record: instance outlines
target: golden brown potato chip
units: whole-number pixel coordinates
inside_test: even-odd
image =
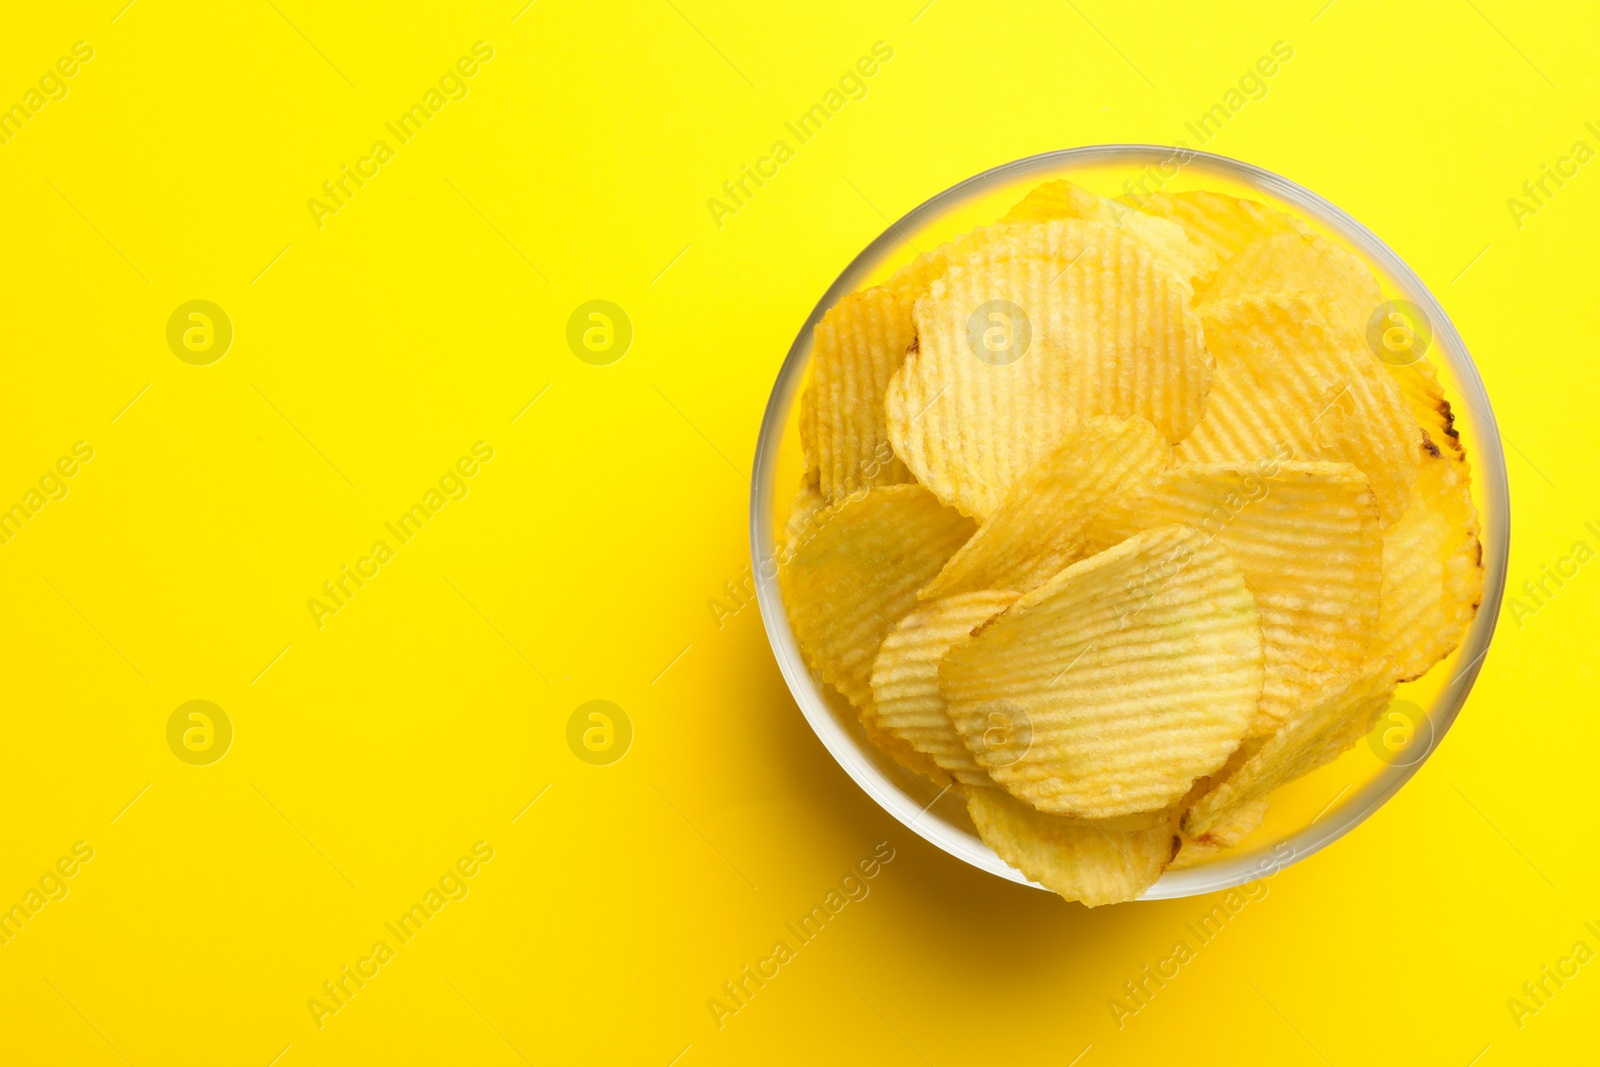
[[[1226,302],[1249,297],[1271,298],[1283,302],[1296,297],[1323,303],[1328,320],[1365,337],[1369,318],[1383,300],[1378,281],[1363,261],[1334,239],[1318,235],[1289,233],[1258,238],[1220,266],[1202,297],[1201,304]]]
[[[1059,447],[1021,478],[989,518],[920,595],[925,599],[988,589],[1029,591],[1081,556],[1087,524],[1107,502],[1119,498],[1167,467],[1171,459],[1171,448],[1150,423],[1142,419],[1098,415],[1068,433]]]
[[[1113,256],[1126,244],[1135,242],[1131,236],[1101,222],[1072,216],[1047,227],[1031,222],[1011,221],[979,228],[951,239],[918,256],[886,281],[884,287],[893,291],[908,305],[928,295],[933,283],[944,277],[953,266],[990,263],[1001,259],[1027,255],[1053,256],[1071,261],[1089,251],[1098,261],[1105,255],[1096,248],[1105,238],[1106,247]]]
[[[1386,527],[1396,521],[1407,505],[1424,452],[1423,435],[1394,383],[1356,333],[1329,323],[1319,309],[1298,297],[1282,302],[1252,298],[1205,305],[1206,342],[1217,358],[1217,369],[1205,416],[1174,453],[1178,464],[1249,463],[1273,457],[1350,463],[1366,473]]]
[[[870,704],[858,709],[858,716],[868,740],[901,766],[942,786],[952,782],[951,776],[926,754],[917,750],[902,738],[883,728],[876,714],[875,708]]]
[[[1426,502],[1407,504],[1384,538],[1385,591],[1380,646],[1396,662],[1400,681],[1415,679],[1457,645],[1481,597],[1482,574],[1475,513],[1468,489],[1469,478],[1453,416],[1433,365],[1424,358],[1404,366],[1383,362],[1408,410],[1440,453],[1455,462],[1455,471],[1439,469],[1425,441],[1415,496]],[[1330,321],[1365,337],[1369,320],[1383,299],[1378,281],[1360,259],[1332,239],[1308,234],[1283,234],[1256,239],[1221,267],[1204,296],[1201,304],[1221,303],[1246,296],[1269,297],[1282,304],[1297,297],[1316,307]]]
[[[1202,305],[1250,296],[1269,297],[1281,303],[1297,297],[1316,307],[1331,322],[1366,337],[1370,319],[1383,300],[1379,282],[1362,260],[1332,238],[1302,234],[1265,237],[1254,241],[1220,269],[1201,300]],[[1398,387],[1403,401],[1432,441],[1459,460],[1463,455],[1451,408],[1443,393],[1435,367],[1424,358],[1405,365],[1382,362]]]
[[[922,483],[965,513],[982,519],[994,511],[1016,480],[1058,447],[1068,430],[1092,415],[1140,416],[1153,423],[1169,442],[1181,439],[1201,416],[1211,372],[1196,318],[1187,308],[1184,286],[1156,267],[1137,241],[1107,239],[1124,254],[1117,270],[1104,269],[1102,256],[1084,255],[1075,263],[1051,257],[1021,256],[975,267],[955,267],[915,306],[918,343],[890,385],[886,408],[893,448]],[[1059,228],[1076,220],[1047,224]]]
[[[1009,223],[1037,223],[1055,219],[1078,218],[1121,226],[1147,246],[1156,260],[1186,281],[1209,277],[1217,268],[1217,257],[1209,247],[1191,240],[1183,228],[1168,220],[1135,210],[1115,200],[1100,196],[1069,181],[1058,180],[1040,184],[1012,209],[1003,221]]]
[[[1425,356],[1410,363],[1395,363],[1379,360],[1400,392],[1400,398],[1432,442],[1452,459],[1466,459],[1466,452],[1461,447],[1461,434],[1456,433],[1456,419],[1438,379],[1438,370]],[[1375,279],[1372,285],[1353,294],[1336,295],[1332,301],[1324,294],[1315,294],[1309,298],[1328,302],[1326,313],[1332,322],[1342,322],[1365,336],[1375,306],[1370,302],[1380,298]]]
[[[877,287],[843,296],[815,327],[810,395],[811,439],[819,474],[818,487],[830,504],[861,489],[910,481],[910,474],[892,452],[884,416],[884,398],[890,379],[903,361],[914,338],[910,304],[889,288]]]
[[[1184,816],[1182,831],[1194,837],[1204,836],[1233,810],[1331,761],[1367,734],[1378,715],[1394,696],[1394,684],[1382,669],[1370,669],[1355,677],[1336,680],[1273,735],[1235,771],[1204,796]]]
[[[971,636],[954,644],[940,667],[941,687],[952,720],[978,761],[1005,790],[1045,812],[1103,820],[1163,808],[1181,799],[1196,779],[1218,769],[1238,745],[1255,711],[1262,685],[1261,631],[1256,608],[1238,565],[1217,540],[1187,526],[1165,526],[1135,535],[1112,549],[1069,566]]]
[[[1192,240],[1213,250],[1220,262],[1225,262],[1258,238],[1279,234],[1292,234],[1309,230],[1305,223],[1256,201],[1243,199],[1207,190],[1194,190],[1172,193],[1157,193],[1147,196],[1127,194],[1118,199],[1149,214],[1175,222],[1184,229]]]
[[[870,679],[873,660],[892,624],[917,606],[916,594],[973,533],[973,523],[941,504],[922,486],[907,484],[870,489],[850,496],[822,513],[814,533],[799,543],[785,565],[779,566],[778,579],[795,636],[808,665],[860,709],[868,706],[872,698]]]
[[[1021,256],[1048,256],[1070,262],[1087,255],[1093,263],[1115,270],[1132,245],[1149,258],[1156,269],[1170,275],[1192,295],[1191,274],[1201,269],[1207,277],[1217,264],[1212,251],[1189,240],[1181,227],[1105,200],[1111,209],[1092,214],[1081,197],[1072,194],[1035,201],[1018,216],[955,237],[918,256],[883,283],[908,305],[927,295],[933,284],[958,265],[968,267]]]
[[[1182,833],[1180,849],[1170,869],[1181,869],[1200,865],[1211,861],[1222,851],[1234,847],[1261,826],[1268,809],[1268,801],[1264,798],[1258,798],[1228,809],[1206,833],[1196,838]]]
[[[1087,826],[1096,826],[1103,830],[1134,831],[1151,829],[1160,826],[1174,827],[1183,810],[1181,803],[1164,809],[1102,819],[1085,819],[1074,816],[1051,816],[1069,822]]]
[[[802,488],[816,489],[819,481],[819,475],[814,444],[814,390],[809,384],[801,395],[799,403],[799,417],[798,422],[803,461]]]
[[[1436,368],[1425,357],[1407,365],[1385,365],[1393,377],[1408,408],[1434,444],[1453,459],[1463,460],[1464,456],[1450,403],[1445,397]]]
[[[968,793],[968,810],[981,838],[1007,863],[1030,879],[1068,900],[1077,900],[1091,907],[1135,899],[1155,882],[1174,857],[1178,842],[1170,822],[1142,831],[1105,830],[1094,825],[1039,812],[996,788],[973,788]]]
[[[1167,284],[1177,284],[1192,294],[1187,277],[1135,228],[1112,219],[1065,217],[1033,222],[1011,222],[984,228],[945,246],[947,258],[944,278],[957,268],[975,274],[1007,259],[1042,257],[1099,268],[1121,277],[1151,269],[1162,275]],[[1171,235],[1187,241],[1182,232],[1164,221],[1126,211],[1125,218],[1139,217],[1139,227],[1169,227],[1177,232]]]
[[[1265,679],[1261,700],[1248,732],[1253,736],[1271,733],[1330,679],[1359,671],[1368,659],[1379,613],[1384,554],[1376,506],[1363,473],[1348,464],[1273,462],[1258,466],[1216,465],[1174,468],[1107,506],[1090,524],[1085,551],[1093,553],[1151,527],[1183,522],[1220,539],[1238,563],[1257,605],[1263,632]]]
[[[783,552],[779,556],[780,563],[792,555],[799,545],[814,533],[825,505],[819,493],[814,487],[803,485],[791,506],[785,525]]]
[[[1417,678],[1458,646],[1482,599],[1484,579],[1478,517],[1471,498],[1467,464],[1441,456],[1424,461],[1411,505],[1384,537],[1382,601],[1376,644],[1394,664],[1393,680],[1408,681]]]
[[[902,619],[883,642],[874,662],[871,678],[874,707],[871,715],[875,728],[899,739],[964,784],[993,786],[989,776],[978,765],[950,721],[939,688],[938,665],[950,646],[1017,600],[1017,594],[1006,592],[972,592],[926,603]]]
[[[917,299],[926,296],[933,283],[942,277],[952,265],[978,245],[989,227],[963,234],[916,256],[913,260],[894,273],[884,284],[885,288],[893,290],[908,304],[914,304]]]
[[[1045,222],[1055,219],[1072,218],[1115,223],[1118,213],[1131,211],[1126,206],[1098,195],[1085,188],[1067,180],[1053,180],[1036,186],[1004,216],[1002,221],[1024,223]]]

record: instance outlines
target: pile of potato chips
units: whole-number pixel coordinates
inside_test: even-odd
[[[778,577],[794,633],[810,668],[858,709],[866,736],[908,769],[961,792],[980,837],[1027,878],[1088,906],[1136,898],[1169,867],[1205,862],[1261,825],[1270,791],[1330,761],[1366,735],[1400,683],[1417,678],[1457,647],[1482,597],[1483,569],[1467,461],[1433,367],[1408,348],[1410,322],[1387,312],[1377,278],[1344,246],[1268,205],[1204,190],[1154,195],[1128,205],[1057,180],[1036,188],[1002,220],[923,254],[883,284],[842,298],[816,326],[811,380],[800,406],[806,477],[790,518]]]

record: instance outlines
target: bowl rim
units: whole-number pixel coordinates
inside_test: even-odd
[[[923,817],[950,787],[923,805],[862,751],[859,741],[840,725],[804,662],[794,638],[776,579],[778,546],[773,515],[776,458],[810,360],[813,328],[827,311],[906,241],[905,236],[962,202],[1029,175],[1100,163],[1165,165],[1180,157],[1179,170],[1196,161],[1291,205],[1338,233],[1384,270],[1428,316],[1433,332],[1432,355],[1448,366],[1464,400],[1474,409],[1471,460],[1486,499],[1476,500],[1485,575],[1483,595],[1474,619],[1453,656],[1455,673],[1432,699],[1427,737],[1417,731],[1404,763],[1390,762],[1341,805],[1279,841],[1213,862],[1166,872],[1138,900],[1172,899],[1231,889],[1274,873],[1315,853],[1360,825],[1409,781],[1440,743],[1459,715],[1491,645],[1504,593],[1510,536],[1510,497],[1503,446],[1494,412],[1475,363],[1443,306],[1407,263],[1361,223],[1315,192],[1254,164],[1194,149],[1130,143],[1089,145],[1034,154],[987,169],[937,193],[895,221],[851,260],[813,307],[786,354],[764,411],[753,460],[750,523],[751,570],[769,643],[791,693],[814,732],[842,768],[878,805],[931,844],[971,865],[1011,881],[1042,889],[964,831]]]

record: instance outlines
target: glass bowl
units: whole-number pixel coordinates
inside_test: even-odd
[[[1394,795],[1438,745],[1461,709],[1487,653],[1503,592],[1509,537],[1509,499],[1503,451],[1488,397],[1468,352],[1442,307],[1413,271],[1375,235],[1331,203],[1281,176],[1223,156],[1157,146],[1102,145],[1049,152],[998,166],[938,194],[893,224],[851,262],[818,301],[788,352],[768,401],[755,454],[750,518],[751,548],[758,600],[772,649],[799,708],[835,760],[879,805],[924,839],[975,867],[1018,883],[1034,884],[998,857],[976,834],[960,797],[906,771],[866,740],[854,708],[810,673],[793,636],[776,576],[778,539],[800,482],[802,467],[797,405],[808,376],[814,326],[839,297],[882,280],[918,254],[959,233],[996,221],[1031,188],[1047,179],[1068,178],[1102,195],[1206,188],[1254,199],[1297,215],[1362,258],[1379,278],[1386,300],[1408,300],[1432,328],[1427,356],[1437,368],[1471,464],[1473,497],[1480,515],[1485,584],[1482,604],[1459,648],[1420,680],[1401,686],[1389,715],[1368,740],[1329,765],[1273,792],[1267,822],[1244,842],[1198,866],[1166,872],[1140,899],[1168,899],[1225,890],[1272,874],[1314,853],[1350,831]]]

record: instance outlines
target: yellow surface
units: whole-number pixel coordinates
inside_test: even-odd
[[[406,5],[101,0],[14,8],[0,37],[0,99],[19,102],[79,40],[93,50],[0,147],[5,216],[0,498],[43,504],[0,549],[5,618],[2,901],[41,905],[0,948],[0,1062],[24,1064],[681,1063],[1437,1063],[1575,1063],[1591,1054],[1600,1014],[1600,835],[1593,818],[1600,565],[1571,559],[1574,541],[1600,546],[1600,470],[1592,450],[1600,171],[1569,156],[1576,140],[1600,149],[1595,10],[1490,1],[1399,9],[1370,0],[1257,5],[976,4],[963,0],[773,9],[700,0]],[[1504,430],[1515,510],[1510,586],[1579,567],[1535,612],[1506,612],[1476,691],[1442,748],[1391,804],[1336,846],[1256,886],[1205,944],[1190,930],[1221,898],[1085,910],[963,867],[882,814],[830,760],[792,705],[752,606],[716,617],[746,580],[747,472],[761,411],[780,359],[818,294],[891,217],[986,166],[1045,149],[1119,140],[1171,143],[1280,40],[1294,55],[1205,147],[1269,167],[1331,198],[1386,239],[1441,296],[1482,369]],[[568,317],[592,299],[623,307],[635,331],[622,359],[596,366],[567,347]],[[592,699],[621,707],[634,732],[623,760],[594,766],[569,748],[568,718]],[[771,145],[880,41],[893,53],[826,125],[779,164]],[[222,308],[234,334],[221,360],[194,366],[167,345],[168,318],[193,299]],[[470,69],[407,144],[386,130],[465,56]],[[717,220],[705,202],[759,161],[777,176]],[[779,969],[735,1014],[707,1008],[748,965]],[[1179,969],[1120,1022],[1108,1003],[1149,966]],[[307,608],[348,565],[377,571],[334,613]],[[439,886],[453,899],[405,944],[387,928]],[[848,905],[807,944],[786,929],[836,888]],[[406,544],[386,529],[443,480],[438,513]],[[1570,177],[1531,212],[1506,203],[1565,156]],[[220,718],[168,720],[194,699],[219,707],[234,736],[219,762],[183,761],[222,742]],[[335,1013],[307,1007],[349,965],[372,975]],[[336,211],[307,208],[349,165],[371,174]],[[603,744],[607,723],[588,709],[571,736]]]

